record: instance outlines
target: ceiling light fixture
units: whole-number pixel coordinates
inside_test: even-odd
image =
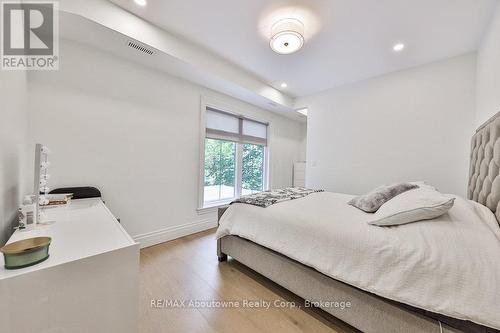
[[[287,83],[283,82],[283,84],[282,82],[280,86],[282,87],[280,88],[287,88],[288,84],[287,86]]]
[[[405,44],[401,43],[398,43],[393,46],[393,50],[396,52],[400,52],[405,48]]]
[[[147,3],[146,0],[134,0],[136,4],[137,4],[141,6],[146,6]]]
[[[279,54],[289,54],[293,53],[297,51],[303,46],[304,42],[304,25],[300,20],[292,18],[285,18],[287,19],[282,19],[274,23],[271,29],[271,35],[270,46],[273,51]]]

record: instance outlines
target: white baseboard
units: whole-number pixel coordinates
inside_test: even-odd
[[[135,241],[140,243],[140,248],[143,248],[159,244],[168,241],[206,230],[217,227],[217,217],[212,217],[210,218],[206,218],[202,220],[191,223],[170,227],[147,233],[134,236],[133,238]]]

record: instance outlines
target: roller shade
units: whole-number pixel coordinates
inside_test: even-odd
[[[244,117],[235,115],[209,107],[206,107],[206,138],[219,139],[237,142],[263,145],[267,145],[267,134],[268,124],[249,119]]]

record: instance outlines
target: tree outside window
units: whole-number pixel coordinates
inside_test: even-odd
[[[204,202],[211,202],[234,198],[236,195],[236,155],[238,144],[230,141],[205,138],[205,145],[204,184]],[[242,154],[241,159],[241,192],[237,195],[245,195],[262,191],[264,188],[264,180],[265,146],[261,145],[245,143],[241,145]]]

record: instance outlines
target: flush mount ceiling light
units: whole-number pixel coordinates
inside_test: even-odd
[[[293,53],[297,51],[303,46],[304,42],[304,26],[302,22],[297,19],[291,18],[285,18],[287,19],[282,19],[273,24],[271,31],[271,35],[270,46],[273,51],[279,54],[289,54]]]
[[[280,86],[282,87],[280,88],[287,88],[288,84],[287,86],[287,83],[283,82],[283,84],[282,82]]]
[[[393,50],[396,52],[402,52],[400,51],[404,50],[405,46],[406,45],[402,43],[398,43],[393,46]]]
[[[136,4],[137,4],[141,6],[146,6],[147,3],[146,0],[134,0]]]

